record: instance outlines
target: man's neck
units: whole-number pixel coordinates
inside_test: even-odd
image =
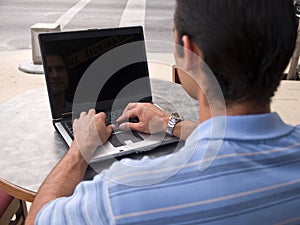
[[[261,114],[270,113],[271,109],[269,104],[267,104],[263,106],[257,106],[251,102],[248,102],[231,104],[228,106],[226,106],[226,110],[220,110],[215,113],[211,113],[211,110],[207,102],[200,101],[199,108],[199,122],[201,123],[213,117],[218,116],[235,116],[242,115]]]

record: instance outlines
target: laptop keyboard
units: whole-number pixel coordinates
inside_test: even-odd
[[[72,121],[65,121],[67,122],[62,122],[62,124],[72,138],[73,139],[74,139],[73,132],[73,126]]]
[[[122,109],[118,109],[112,112],[106,112],[106,125],[115,124],[116,124],[116,120],[119,118],[122,113],[123,110]],[[62,122],[62,123],[64,127],[67,131],[72,137],[73,139],[73,125],[72,121],[66,121]]]
[[[119,133],[118,126],[116,120],[119,118],[123,111],[123,109],[118,109],[110,112],[106,112],[106,125],[114,124],[117,125],[116,128],[115,132]],[[120,134],[116,135],[112,135],[109,140],[111,140],[110,141],[114,147],[119,147],[124,145],[125,144],[124,141],[121,140],[123,136],[124,140],[126,139],[123,133],[120,137]],[[62,122],[63,125],[71,137],[74,139],[73,130],[73,125],[72,121],[66,121]],[[143,140],[136,132],[132,132],[134,135],[135,136],[130,138],[133,142],[137,142]],[[132,117],[134,118],[129,118],[129,122],[137,123],[139,121],[137,117]]]
[[[116,120],[120,117],[123,111],[123,109],[119,108],[121,109],[116,109],[112,111],[106,112],[106,125],[115,124],[116,124]]]
[[[115,124],[113,125],[118,125],[118,123],[116,121],[121,115],[123,111],[124,110],[120,108],[110,112],[106,112],[106,125]],[[128,119],[128,122],[134,123],[138,123],[139,121],[138,117],[133,117]]]
[[[64,121],[66,122],[62,122],[62,124],[72,138],[74,138],[73,133],[73,125],[72,121]],[[117,114],[107,114],[106,119],[106,125],[114,124],[117,122],[115,122],[118,117],[118,116],[115,115]]]

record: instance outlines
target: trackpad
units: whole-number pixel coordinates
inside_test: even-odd
[[[109,139],[109,140],[114,147],[118,147],[123,146],[129,144],[136,143],[144,140],[143,139],[143,138],[139,136],[139,134],[135,132],[120,132],[122,133],[113,134]]]

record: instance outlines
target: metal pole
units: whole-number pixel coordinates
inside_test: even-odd
[[[289,71],[287,76],[287,80],[295,80],[297,79],[297,75],[298,71],[297,70],[299,58],[300,52],[300,24],[299,22],[298,29],[298,33],[297,37],[296,46],[292,57],[290,66]]]

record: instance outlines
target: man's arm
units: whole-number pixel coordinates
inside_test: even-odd
[[[186,140],[188,137],[199,124],[188,120],[184,120],[176,124],[173,130],[173,135],[176,137],[181,139],[182,140]]]
[[[30,209],[30,211],[26,220],[26,225],[33,225],[36,217],[41,208],[51,201],[60,197],[68,196],[72,195],[75,188],[82,180],[86,171],[88,164],[77,147],[76,143],[73,143],[68,152],[48,176],[40,188]]]
[[[94,110],[90,110],[88,114],[82,113],[79,119],[74,121],[74,132],[75,140],[66,154],[47,177],[40,188],[30,209],[30,211],[26,220],[26,225],[33,225],[38,212],[48,203],[53,200],[62,197],[67,197],[72,195],[76,187],[82,180],[85,174],[88,164],[88,162],[99,145],[100,144],[105,142],[111,134],[113,129],[112,126],[105,127],[105,114],[101,113],[96,115]]]
[[[121,123],[120,129],[127,130],[129,129],[138,131],[140,132],[149,133],[166,132],[168,122],[169,118],[169,114],[158,107],[152,104],[148,103],[130,103],[125,109],[122,115],[116,122]],[[191,121],[181,121],[175,125],[173,132],[174,136],[183,140],[187,140],[186,139],[199,124]],[[132,117],[139,117],[139,123],[122,122],[127,120]]]

